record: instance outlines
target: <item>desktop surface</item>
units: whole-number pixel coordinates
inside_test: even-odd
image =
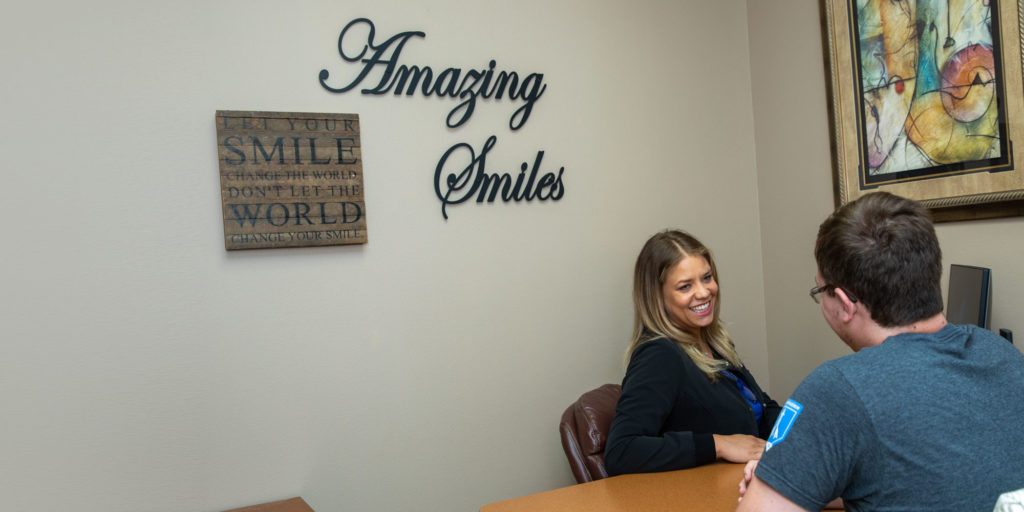
[[[651,512],[687,510],[694,511],[734,511],[737,505],[739,483],[742,477],[744,465],[721,462],[691,469],[658,473],[622,475],[489,504],[481,508],[481,512],[524,512],[567,511],[610,512],[643,510]]]

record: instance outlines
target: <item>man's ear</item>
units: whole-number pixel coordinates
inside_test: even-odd
[[[847,322],[851,321],[858,308],[859,302],[852,301],[847,293],[841,288],[837,287],[833,289],[836,296],[840,301],[842,305],[842,321]]]

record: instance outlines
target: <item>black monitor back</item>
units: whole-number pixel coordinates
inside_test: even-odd
[[[956,324],[973,324],[988,329],[989,325],[989,315],[991,296],[991,269],[965,265],[951,264],[948,283],[948,292],[946,308],[946,315],[949,322]]]

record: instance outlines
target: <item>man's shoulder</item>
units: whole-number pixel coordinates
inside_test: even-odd
[[[1001,336],[981,327],[973,325],[954,325],[953,327],[962,330],[973,344],[978,347],[989,352],[1001,355],[1009,359],[1018,361],[1019,363],[1024,364],[1024,355],[1010,342]]]
[[[869,357],[862,351],[830,360],[824,362],[809,373],[802,383],[815,386],[829,386],[839,383],[847,383],[858,380],[863,375],[868,376],[872,374],[877,375],[878,366],[873,362],[874,357]]]
[[[813,410],[834,412],[838,410],[850,411],[857,410],[859,414],[867,412],[865,408],[874,400],[874,395],[888,395],[887,390],[893,380],[900,377],[899,367],[891,364],[891,358],[865,357],[862,351],[822,363],[803,379],[791,396],[799,403],[807,405]],[[861,419],[867,420],[869,415],[863,414]]]
[[[798,385],[791,395],[789,402],[794,402],[801,407],[808,404],[814,410],[830,409],[834,406],[845,407],[839,404],[856,399],[859,378],[854,373],[854,379],[850,379],[847,369],[848,363],[839,359],[823,362],[808,374]]]
[[[912,359],[917,362],[916,366],[920,367],[922,363],[944,367],[949,364],[956,366],[969,361],[974,365],[988,365],[1005,372],[1014,369],[1024,371],[1024,355],[1003,338],[986,329],[973,325],[959,325],[949,323],[937,332],[927,333],[906,333],[892,336],[880,345],[867,351],[877,360],[892,360],[897,362]]]

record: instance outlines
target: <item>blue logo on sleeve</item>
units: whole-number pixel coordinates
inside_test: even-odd
[[[767,441],[765,449],[766,451],[776,444],[784,440],[803,408],[803,405],[789,398],[782,409]]]

